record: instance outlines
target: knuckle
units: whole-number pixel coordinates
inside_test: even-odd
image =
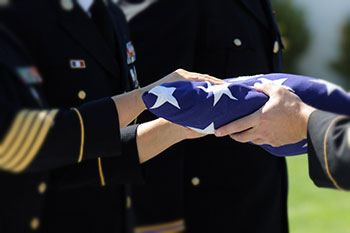
[[[285,88],[281,87],[277,87],[275,92],[279,95],[283,95],[285,92],[286,91]]]
[[[183,73],[185,71],[181,68],[178,69],[174,72],[179,73]]]

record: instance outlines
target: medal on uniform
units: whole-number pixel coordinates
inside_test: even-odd
[[[42,79],[40,74],[36,67],[20,67],[16,69],[16,71],[18,75],[25,84],[38,84],[42,83]]]
[[[133,82],[134,88],[139,88],[139,83],[137,77],[136,67],[134,65],[130,70],[130,74]]]
[[[130,41],[126,44],[127,56],[127,63],[128,65],[131,64],[136,61],[136,53],[133,45],[131,41]]]
[[[38,103],[41,107],[42,106],[42,102],[39,95],[37,91],[33,85],[37,85],[42,83],[43,81],[39,72],[37,68],[33,66],[31,67],[19,67],[14,70],[23,82],[28,88],[31,94]]]

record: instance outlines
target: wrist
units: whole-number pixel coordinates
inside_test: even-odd
[[[135,103],[139,103],[138,104],[140,107],[141,111],[143,111],[147,109],[147,108],[144,103],[142,97],[143,93],[147,91],[143,88],[138,88],[140,89],[136,89],[132,91],[135,92]]]
[[[308,123],[311,113],[315,111],[316,109],[306,104],[302,103],[301,106],[301,125],[301,132],[303,133],[302,136],[303,139],[307,138],[307,131]]]
[[[187,131],[188,130],[184,127],[166,120],[161,118],[159,119],[163,121],[163,123],[167,125],[168,132],[171,137],[172,137],[174,141],[179,142],[188,138]]]

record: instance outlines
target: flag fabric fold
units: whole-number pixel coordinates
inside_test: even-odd
[[[259,75],[225,79],[226,84],[220,85],[216,85],[206,82],[190,82],[184,81],[169,83],[158,86],[143,94],[143,100],[147,108],[155,115],[205,134],[213,134],[216,129],[226,124],[255,112],[260,108],[268,101],[269,97],[253,88],[255,83],[269,83],[271,82],[284,87],[297,95],[306,103],[318,109],[339,114],[350,115],[350,95],[340,87],[327,81],[304,76],[277,73],[275,74]],[[307,152],[307,148],[306,139],[299,142],[279,147],[273,147],[269,145],[262,145],[263,148],[272,154],[279,156],[287,156],[303,154]]]

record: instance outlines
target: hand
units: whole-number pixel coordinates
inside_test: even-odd
[[[264,93],[270,97],[264,106],[254,113],[231,123],[216,130],[216,136],[225,136],[230,134],[231,138],[239,142],[248,142],[250,141],[258,145],[267,144],[277,147],[284,145],[298,142],[307,137],[307,124],[310,115],[315,109],[302,102],[299,97],[286,89],[275,84],[262,84],[258,83],[254,86],[256,90]]]
[[[183,81],[206,81],[210,82],[214,84],[221,84],[226,82],[219,79],[206,75],[196,73],[188,72],[182,69],[179,69],[174,72],[166,76],[160,80],[145,87],[140,89],[133,90],[133,91],[116,96],[112,97],[112,99],[114,102],[118,111],[119,120],[119,124],[120,128],[124,127],[137,117],[140,113],[147,109],[142,100],[142,94],[147,91],[148,91],[154,87],[168,82]]]
[[[142,92],[148,91],[154,87],[166,83],[180,81],[207,81],[213,84],[222,84],[226,82],[222,80],[209,75],[196,73],[190,72],[187,71],[182,69],[178,69],[161,79],[143,88],[142,87]]]
[[[190,72],[187,71],[182,69],[179,69],[174,72],[168,75],[162,79],[160,80],[164,82],[162,83],[181,81],[207,81],[214,84],[221,84],[225,83],[223,80],[216,78],[206,74],[202,74],[198,73]]]

